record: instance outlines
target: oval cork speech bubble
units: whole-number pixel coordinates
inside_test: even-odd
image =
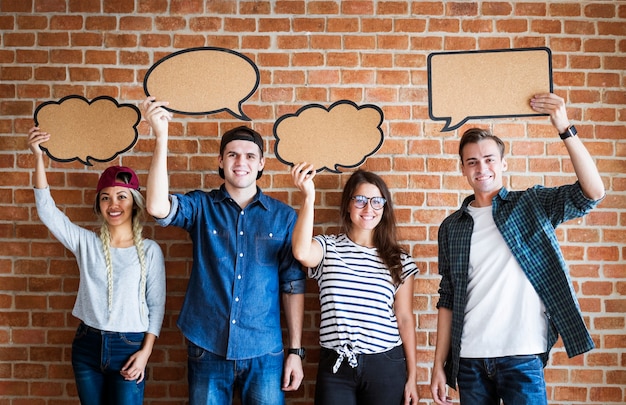
[[[450,131],[458,128],[470,119],[510,117],[544,116],[531,109],[529,102],[534,94],[553,92],[551,52],[548,47],[534,48],[502,49],[493,50],[433,53],[428,56],[428,81],[429,115],[431,119],[446,121],[441,132]]]
[[[97,97],[90,101],[80,95],[69,95],[57,101],[51,101],[43,103],[37,107],[34,113],[34,123],[43,131],[51,134],[50,140],[40,145],[41,149],[53,160],[61,162],[69,162],[77,160],[88,166],[92,166],[91,161],[105,162],[113,160],[117,156],[131,149],[138,140],[138,133],[137,126],[140,122],[141,116],[139,109],[135,106],[130,104],[120,104],[113,98],[106,96]]]
[[[226,111],[238,119],[250,121],[241,108],[242,104],[256,91],[260,81],[260,75],[257,67],[249,57],[228,49],[212,47],[199,47],[186,49],[173,53],[156,62],[146,73],[143,84],[145,94],[170,104],[165,108],[171,112],[189,115],[211,114]]]
[[[318,172],[325,170],[336,173],[340,173],[339,167],[351,168],[361,165],[367,157],[372,155],[382,146],[384,138],[382,129],[380,127],[383,121],[383,112],[379,107],[370,104],[359,106],[348,100],[341,100],[334,103],[328,108],[318,104],[310,104],[301,108],[294,114],[288,114],[280,117],[274,125],[275,153],[278,159],[285,164],[292,165],[302,162],[307,162],[313,164]]]

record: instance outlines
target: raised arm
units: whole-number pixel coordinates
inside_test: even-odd
[[[35,171],[33,179],[34,187],[40,189],[48,187],[47,177],[44,163],[43,152],[40,147],[40,144],[49,140],[50,134],[43,132],[38,127],[34,127],[29,130],[28,141],[29,148],[35,157]]]
[[[602,198],[605,194],[604,184],[595,164],[590,154],[578,136],[572,136],[565,139],[564,143],[568,151],[575,172],[585,196],[590,199],[595,200]],[[564,99],[552,93],[536,94],[531,100],[531,107],[536,111],[542,113],[549,114],[552,125],[555,127],[559,134],[564,133],[571,125],[567,115]]]
[[[168,138],[168,125],[173,115],[162,107],[169,103],[155,101],[155,97],[148,97],[141,105],[144,119],[149,123],[155,136],[156,140],[155,147],[149,171],[146,192],[146,208],[149,214],[157,218],[164,218],[169,214],[171,206],[169,198],[169,187],[167,166]]]
[[[292,168],[291,172],[295,186],[301,191],[303,198],[296,223],[294,227],[292,238],[292,248],[294,257],[305,267],[315,267],[320,263],[323,257],[323,253],[321,245],[312,239],[313,235],[315,192],[315,187],[313,180],[316,174],[313,165],[305,163],[299,163]]]

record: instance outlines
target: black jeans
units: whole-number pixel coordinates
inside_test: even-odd
[[[347,360],[343,361],[336,374],[333,373],[333,367],[338,357],[335,351],[323,348],[321,350],[316,384],[315,405],[398,405],[402,404],[407,375],[406,360],[402,344],[384,353],[357,356],[358,365],[354,369],[349,365]]]

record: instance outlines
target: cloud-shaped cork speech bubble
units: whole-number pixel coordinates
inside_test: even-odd
[[[367,157],[373,155],[382,145],[384,137],[381,127],[383,120],[383,112],[379,107],[370,104],[359,106],[349,100],[342,100],[334,103],[328,108],[318,104],[310,104],[301,108],[294,114],[288,114],[279,118],[274,125],[273,132],[276,139],[275,148],[275,153],[278,159],[285,164],[292,165],[305,161],[314,165],[317,172],[324,170],[339,173],[339,167],[351,168],[361,165]]]
[[[457,129],[469,119],[511,117],[540,116],[546,114],[539,114],[530,108],[529,102],[534,94],[553,92],[551,53],[550,48],[534,48],[504,49],[481,51],[430,53],[427,64],[428,76],[429,113],[430,119],[446,121],[442,132]]]
[[[244,55],[228,49],[212,47],[200,47],[186,49],[173,53],[156,62],[146,73],[143,84],[145,95],[154,96],[157,100],[170,102],[166,109],[172,112],[189,115],[211,114],[226,111],[238,119],[249,121],[250,120],[242,111],[242,105],[256,90],[260,81],[260,75],[257,67],[252,60]]]
[[[130,104],[120,104],[113,98],[106,96],[97,97],[90,101],[80,95],[69,95],[57,101],[51,101],[43,103],[37,107],[34,113],[34,123],[43,131],[51,134],[51,139],[40,146],[51,159],[61,162],[67,162],[78,160],[86,165],[91,166],[91,161],[105,162],[113,160],[117,156],[131,149],[138,140],[138,133],[137,126],[140,122],[141,116],[139,109],[135,106]]]

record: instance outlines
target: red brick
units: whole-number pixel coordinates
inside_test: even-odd
[[[103,11],[106,13],[111,13],[130,14],[135,11],[133,3],[122,0],[103,0]]]
[[[32,12],[32,1],[9,0],[5,0],[0,5],[0,11],[5,12]]]
[[[525,3],[519,3],[515,4],[515,15],[522,16],[539,16],[539,17],[547,15],[546,4],[542,2],[527,2]]]
[[[152,13],[156,14],[163,13],[167,11],[168,4],[168,0],[139,0],[138,11],[141,13]]]
[[[275,4],[274,9],[275,13],[280,14],[305,14],[305,10],[306,2],[304,1],[292,1],[288,0],[286,1],[282,1],[278,0]]]
[[[489,16],[506,16],[511,15],[513,9],[511,4],[504,2],[488,2],[483,4],[481,9],[482,15]]]
[[[500,20],[496,22],[496,28],[497,32],[504,33],[519,33],[528,31],[529,28],[526,20],[518,19],[507,19],[505,20]]]
[[[147,17],[129,16],[131,17],[124,17],[120,18],[119,26],[121,31],[130,31],[128,30],[137,31],[150,31],[152,27],[152,19]]]
[[[160,31],[176,31],[185,28],[186,22],[182,17],[155,17],[155,24],[156,28]]]
[[[370,15],[374,13],[374,6],[373,1],[365,0],[345,0],[340,3],[341,12],[344,14]]]

